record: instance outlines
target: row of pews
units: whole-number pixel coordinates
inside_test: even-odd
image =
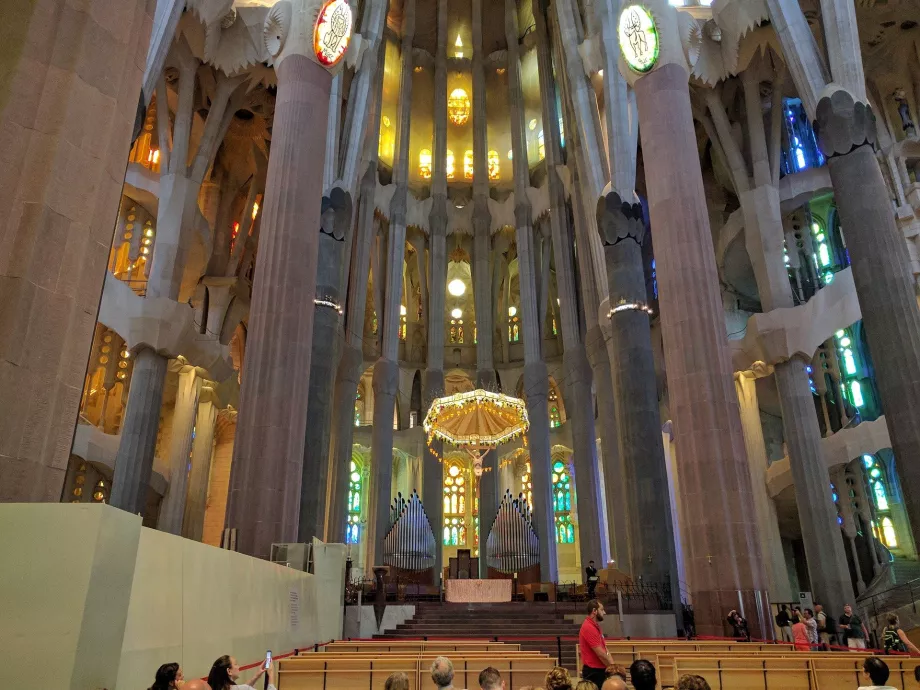
[[[453,664],[455,672],[454,686],[460,688],[478,688],[478,675],[483,668],[493,666],[501,672],[509,690],[529,685],[542,687],[547,672],[556,665],[556,659],[540,652],[522,651],[519,644],[470,641],[369,641],[333,642],[278,662],[278,690],[383,690],[386,680],[393,672],[407,673],[410,690],[420,690],[432,688],[429,669],[436,656],[447,656]]]
[[[704,677],[713,690],[854,690],[861,685],[871,684],[862,671],[863,660],[872,654],[866,651],[807,652],[794,650],[791,644],[752,643],[721,641],[636,641],[608,641],[607,648],[616,663],[628,668],[633,661],[643,658],[653,662],[658,670],[659,686],[663,688],[673,687],[682,675],[696,675]],[[884,656],[891,673],[887,684],[899,690],[915,690],[920,686],[914,679],[914,668],[920,665],[920,659],[903,656]],[[582,665],[578,657],[578,669]]]

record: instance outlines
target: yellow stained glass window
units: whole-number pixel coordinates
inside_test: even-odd
[[[419,154],[419,174],[422,179],[430,179],[432,175],[432,152],[428,149],[422,149]]]
[[[464,153],[464,158],[463,162],[464,168],[464,178],[468,181],[472,181],[474,173],[473,158],[473,150],[466,150]]]
[[[471,111],[471,101],[466,91],[461,88],[457,88],[452,91],[448,97],[447,108],[449,121],[458,126],[465,125],[469,119]]]

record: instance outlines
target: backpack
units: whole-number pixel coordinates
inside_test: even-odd
[[[887,625],[884,630],[883,643],[886,654],[892,652],[906,652],[908,651],[906,646],[899,636],[896,628]]]

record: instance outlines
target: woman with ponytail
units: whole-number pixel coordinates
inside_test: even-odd
[[[160,666],[155,675],[155,679],[154,683],[148,690],[177,690],[180,684],[183,680],[183,676],[181,668],[179,664],[175,662],[171,662]]]

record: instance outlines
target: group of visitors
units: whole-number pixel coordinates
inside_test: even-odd
[[[225,655],[219,658],[213,663],[206,682],[199,679],[185,681],[180,664],[173,662],[161,665],[156,673],[154,683],[149,690],[187,690],[255,690],[255,684],[263,675],[267,675],[269,690],[275,690],[274,679],[274,667],[270,666],[266,669],[262,664],[247,684],[238,684],[237,682],[241,675],[241,669],[233,656]]]
[[[848,603],[844,608],[844,612],[836,621],[827,615],[820,604],[816,604],[815,609],[795,607],[790,611],[786,605],[781,605],[780,611],[774,617],[780,632],[781,641],[792,642],[797,650],[808,651],[827,650],[834,646],[845,646],[851,649],[866,649],[869,635],[864,623]],[[920,649],[911,642],[901,628],[897,614],[889,614],[883,634],[883,646],[886,653],[907,653],[920,655]]]

